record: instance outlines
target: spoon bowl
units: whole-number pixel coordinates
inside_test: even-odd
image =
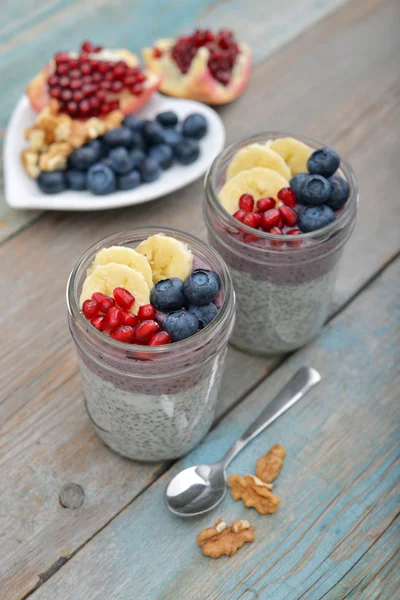
[[[182,471],[172,479],[167,487],[165,494],[165,500],[170,511],[175,514],[182,517],[187,517],[200,515],[210,510],[218,505],[224,497],[227,489],[226,478],[222,462],[208,465],[204,464],[191,467]]]

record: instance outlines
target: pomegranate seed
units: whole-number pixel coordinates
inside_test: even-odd
[[[99,303],[106,297],[105,295],[99,292],[95,292],[94,294],[93,292],[91,299],[97,301]]]
[[[135,95],[140,95],[143,91],[143,87],[141,84],[137,83],[138,84],[133,85],[131,89],[132,93]]]
[[[57,86],[58,82],[58,77],[55,75],[53,75],[48,78],[48,85],[51,87]]]
[[[81,75],[81,74],[80,70],[76,69],[72,69],[69,73],[69,74],[70,79],[80,79]]]
[[[136,81],[136,77],[132,75],[128,75],[124,77],[124,82],[125,86],[129,87],[135,85]]]
[[[71,90],[80,90],[80,89],[82,86],[82,81],[80,80],[72,80],[69,87],[70,87]]]
[[[258,200],[256,205],[258,210],[262,212],[264,212],[273,208],[275,208],[276,202],[274,198],[270,197],[265,197],[267,198],[262,198]]]
[[[86,100],[82,100],[79,104],[79,109],[82,114],[85,115],[90,112],[90,105],[88,101]]]
[[[135,339],[140,342],[146,341],[150,339],[153,335],[159,331],[160,327],[156,321],[152,320],[145,320],[140,323],[137,327],[136,332]]]
[[[269,232],[270,233],[276,235],[282,235],[282,232],[280,228],[276,227],[272,227]],[[277,240],[271,240],[270,242],[272,246],[279,247],[280,247],[283,245],[283,241]]]
[[[69,59],[69,54],[66,52],[57,52],[55,56],[55,61],[58,65],[60,63],[67,62]]]
[[[69,64],[69,68],[72,69],[77,69],[79,66],[79,61],[76,59],[70,59]]]
[[[260,225],[264,231],[268,231],[273,227],[277,226],[279,222],[280,216],[280,212],[276,209],[270,209],[263,213],[261,219]]]
[[[284,222],[283,218],[281,214],[279,214],[279,219],[277,225],[278,228],[282,229],[284,226]]]
[[[123,85],[121,81],[113,81],[112,83],[111,90],[113,93],[117,93],[121,91],[123,87]]]
[[[110,111],[117,110],[118,110],[119,106],[119,100],[114,100],[110,102]]]
[[[296,236],[301,234],[302,233],[300,229],[295,228],[288,231],[287,230],[287,235]],[[302,241],[301,239],[294,239],[292,240],[287,243],[291,246],[297,246],[301,245]]]
[[[102,79],[102,77],[100,73],[94,73],[92,77],[93,84],[94,83],[100,83]]]
[[[83,52],[92,53],[94,50],[94,46],[91,42],[87,41],[84,41],[81,45],[81,49]]]
[[[291,208],[290,207],[285,205],[280,207],[279,210],[285,224],[291,227],[293,227],[297,222],[297,215],[295,211]]]
[[[72,98],[72,94],[71,90],[67,89],[65,89],[61,91],[61,99],[65,102],[67,102],[71,100]]]
[[[67,74],[69,70],[69,68],[67,64],[63,63],[57,65],[56,70],[57,75],[58,75],[62,76]]]
[[[150,304],[146,304],[148,305],[142,305],[139,309],[138,314],[137,316],[139,321],[151,320],[155,320],[156,314],[156,309]]]
[[[105,321],[107,328],[108,329],[112,330],[117,328],[118,327],[122,324],[122,313],[120,309],[115,306],[112,306],[108,311],[106,315],[106,321]]]
[[[105,96],[106,96],[104,91],[102,90],[97,90],[96,92],[96,96],[97,98],[100,102],[105,100]]]
[[[249,194],[244,194],[240,197],[239,202],[239,208],[245,211],[246,212],[252,212],[254,208],[254,197]]]
[[[259,237],[252,234],[246,234],[244,237],[244,242],[246,243],[250,243],[258,240],[259,238]]]
[[[77,103],[72,101],[67,104],[67,109],[70,115],[76,115],[78,111],[78,107]]]
[[[137,82],[140,83],[144,82],[146,80],[146,76],[142,73],[139,73],[137,76]]]
[[[81,91],[74,91],[72,97],[73,101],[78,103],[83,99],[83,95]]]
[[[131,313],[125,311],[123,312],[122,313],[122,325],[128,325],[132,327],[136,327],[139,321],[137,316]]]
[[[113,72],[112,71],[108,71],[105,75],[105,80],[108,81],[113,82],[115,80],[115,76]]]
[[[104,313],[108,313],[108,312],[111,308],[115,306],[115,299],[108,296],[104,296],[99,302],[100,306],[100,312]]]
[[[108,91],[112,90],[111,89],[111,82],[107,80],[104,80],[100,82],[100,85],[101,89]]]
[[[61,96],[61,88],[57,87],[55,87],[50,90],[50,95],[52,98],[59,99]]]
[[[80,71],[82,75],[89,75],[92,71],[92,66],[89,62],[85,62],[80,65]]]
[[[128,325],[120,325],[109,334],[112,338],[125,343],[133,343],[135,336],[135,329]]]
[[[243,220],[244,216],[248,213],[242,209],[240,209],[234,213],[233,216],[236,219],[241,222],[243,222]]]
[[[107,73],[107,72],[109,68],[108,64],[105,62],[100,62],[99,61],[98,68],[99,73],[103,73],[103,74]]]
[[[244,224],[250,227],[257,229],[260,224],[262,215],[259,213],[253,212],[249,212],[251,213],[246,213],[243,219],[243,224]]]
[[[89,99],[90,107],[93,109],[98,110],[100,106],[100,102],[96,97],[92,97]]]
[[[93,317],[90,322],[94,327],[100,331],[103,331],[106,327],[105,319],[105,315],[99,315],[94,317]]]
[[[289,188],[282,188],[278,193],[278,197],[285,205],[291,207],[289,208],[293,208],[296,204],[296,196],[294,192],[291,188],[287,187]]]
[[[59,79],[59,85],[63,88],[68,88],[70,84],[70,81],[68,77],[67,77],[64,76]]]
[[[161,58],[163,56],[163,52],[158,48],[154,48],[153,53],[153,57],[157,59]]]
[[[82,312],[87,319],[89,320],[94,317],[98,315],[100,308],[98,302],[95,301],[97,300],[88,299],[83,302],[82,308]]]
[[[111,111],[110,106],[108,103],[103,103],[100,108],[100,112],[103,114],[107,114]]]
[[[148,343],[149,346],[156,346],[168,344],[172,341],[171,337],[169,333],[165,331],[159,331],[151,337]]]
[[[126,310],[130,310],[135,300],[134,296],[126,289],[121,287],[116,287],[113,292],[113,295],[117,303],[122,309]]]

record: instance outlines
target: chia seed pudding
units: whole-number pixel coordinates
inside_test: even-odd
[[[212,247],[183,232],[157,229],[140,229],[106,238],[88,250],[78,262],[71,274],[67,290],[70,330],[77,349],[86,409],[96,433],[111,449],[128,458],[144,461],[155,461],[178,458],[191,450],[207,433],[212,423],[221,382],[228,340],[233,329],[235,314],[235,299],[230,274],[224,262]],[[88,268],[102,248],[120,246],[133,248],[151,236],[159,233],[172,237],[186,245],[194,255],[194,267],[208,268],[219,275],[221,287],[215,303],[219,311],[211,322],[192,336],[169,344],[152,346],[121,342],[95,329],[80,310],[80,299]],[[166,316],[160,315],[160,323]]]
[[[270,146],[288,135],[277,132],[271,132],[245,139],[230,146],[217,157],[206,177],[204,213],[210,243],[216,248],[227,264],[232,277],[237,303],[237,316],[234,330],[230,342],[241,350],[258,355],[271,355],[294,350],[306,344],[317,336],[328,316],[337,272],[337,267],[344,245],[354,229],[358,199],[356,179],[350,165],[342,158],[335,176],[347,181],[349,188],[348,198],[345,204],[335,212],[332,222],[313,231],[290,231],[286,225],[266,230],[256,226],[249,226],[239,220],[243,215],[233,214],[238,207],[229,208],[230,198],[221,193],[226,183],[230,183],[228,172],[233,159],[240,150],[248,148],[250,144]],[[297,135],[295,140],[307,145],[312,153],[324,145],[316,140]],[[293,209],[295,222],[306,207],[297,205]],[[270,192],[264,195],[276,197],[276,209],[283,204],[279,200],[280,196]],[[292,162],[291,176],[299,172],[299,167]],[[239,185],[235,183],[229,187],[240,196]],[[251,171],[247,170],[244,177],[249,181]],[[279,174],[277,189],[282,185]],[[257,168],[253,172],[270,170]]]

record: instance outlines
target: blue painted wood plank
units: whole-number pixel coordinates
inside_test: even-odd
[[[160,479],[33,595],[33,600],[74,599],[91,600],[101,595],[109,600],[131,600],[132,596],[141,600],[172,600],[186,598],[193,600],[249,600],[255,598],[281,600],[332,598],[340,597],[335,589],[361,560],[365,566],[376,541],[390,529],[398,512],[400,440],[398,401],[400,387],[398,318],[400,307],[398,292],[400,265],[399,259],[331,323],[316,342],[293,356],[210,433],[205,442]],[[277,441],[285,446],[288,454],[276,490],[283,502],[275,516],[261,516],[228,497],[213,514],[192,520],[180,520],[169,514],[162,501],[165,485],[174,472],[186,466],[218,459],[294,371],[303,364],[312,364],[322,373],[323,380],[319,386],[262,434],[236,458],[229,472],[254,472],[255,459]],[[211,560],[202,556],[195,542],[195,534],[221,517],[228,522],[247,517],[255,526],[257,540],[230,559]],[[373,555],[375,573],[381,570],[399,547],[399,539],[389,534],[386,538],[391,545],[387,551]]]

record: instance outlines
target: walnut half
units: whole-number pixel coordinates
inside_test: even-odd
[[[259,479],[268,484],[278,477],[283,464],[283,460],[286,455],[286,451],[280,444],[276,444],[263,456],[258,459],[256,465],[256,474]]]
[[[235,474],[228,477],[228,484],[231,489],[231,495],[234,500],[242,499],[244,505],[248,508],[253,507],[261,514],[270,514],[275,513],[281,500],[271,491],[272,485],[261,481],[258,477],[251,475],[246,475],[245,477]]]
[[[254,527],[246,520],[240,520],[236,521],[229,527],[224,521],[220,519],[214,526],[203,530],[197,535],[196,540],[204,555],[214,558],[218,558],[223,555],[231,556],[237,552],[245,543],[255,541]]]

